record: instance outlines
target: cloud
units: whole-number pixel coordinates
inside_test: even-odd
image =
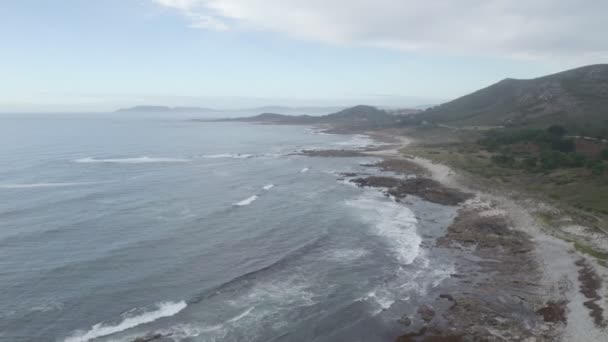
[[[152,0],[161,5],[179,11],[191,19],[193,27],[218,30],[257,30],[275,32],[297,38],[349,46],[368,46],[411,51],[445,52],[466,55],[481,55],[526,58],[599,60],[608,58],[608,43],[605,20],[608,9],[608,0],[535,0],[531,1],[485,0],[434,1],[430,0]]]

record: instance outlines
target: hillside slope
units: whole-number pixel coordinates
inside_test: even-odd
[[[608,64],[600,64],[578,68],[539,78],[527,80],[513,79],[506,79],[488,87],[428,110],[418,117],[431,122],[455,126],[496,126],[511,125],[515,126],[528,125],[542,126],[557,123],[594,123],[599,121],[608,120]]]
[[[386,127],[397,124],[400,120],[400,116],[393,115],[385,111],[371,106],[359,105],[360,106],[351,107],[335,113],[321,116],[315,116],[305,115],[293,116],[270,113],[266,113],[251,117],[231,119],[224,119],[219,121],[231,121],[258,122],[272,124],[335,124],[344,128],[377,128]]]

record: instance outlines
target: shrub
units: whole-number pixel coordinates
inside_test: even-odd
[[[586,157],[584,155],[577,153],[568,153],[568,157],[567,164],[568,167],[582,167],[584,166],[586,161]]]
[[[605,170],[605,167],[603,162],[599,160],[592,160],[594,161],[589,161],[586,166],[590,169],[593,175],[600,175],[604,174]]]
[[[511,167],[515,164],[515,160],[512,156],[504,154],[500,154],[498,155],[492,156],[492,161],[497,164],[502,166]]]
[[[551,125],[547,130],[547,132],[553,135],[560,137],[564,136],[566,133],[566,128],[560,125]]]
[[[601,159],[606,160],[608,160],[608,149],[603,149],[600,153],[600,155]]]
[[[535,157],[528,157],[522,160],[522,167],[529,170],[536,168],[538,161],[539,160]]]
[[[575,150],[575,144],[573,140],[569,139],[563,139],[559,138],[561,139],[554,139],[551,143],[551,148],[558,151],[563,152],[571,152]]]
[[[557,169],[555,168],[566,166],[568,165],[568,159],[567,154],[556,151],[551,150],[547,151],[542,151],[540,159],[541,167],[546,170]]]

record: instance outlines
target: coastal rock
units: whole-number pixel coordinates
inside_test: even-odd
[[[430,306],[426,305],[423,305],[419,307],[417,311],[421,318],[426,322],[430,322],[435,316],[435,312]]]
[[[347,178],[357,177],[358,175],[358,174],[350,172],[343,172],[338,174],[341,176]]]
[[[488,216],[480,215],[479,211],[468,209],[466,210],[461,210],[455,220],[448,228],[448,233],[437,240],[437,246],[447,247],[456,242],[462,245],[476,245],[477,248],[487,249],[492,248],[499,248],[507,250],[512,254],[520,254],[530,252],[533,246],[523,233],[509,228],[509,223],[504,216]]]
[[[386,171],[393,172],[398,174],[407,175],[428,176],[430,171],[409,160],[397,159],[387,159],[374,164],[368,166],[378,167],[382,171]]]
[[[371,176],[364,178],[358,178],[351,181],[356,184],[360,187],[371,187],[392,188],[398,186],[402,180],[395,178],[391,177],[375,176]]]
[[[537,309],[537,314],[541,315],[545,322],[556,323],[561,322],[566,323],[567,318],[566,311],[567,302],[563,301],[557,302],[549,301],[546,306],[538,310]]]
[[[389,194],[397,198],[403,198],[408,195],[415,195],[430,202],[446,205],[457,205],[473,197],[473,195],[463,192],[459,190],[445,187],[438,182],[434,180],[426,178],[414,178],[400,181],[398,185],[388,191]]]
[[[412,323],[412,320],[407,315],[403,315],[397,322],[407,327],[408,325],[409,327]]]
[[[304,150],[296,154],[303,155],[313,157],[361,157],[366,155],[361,152],[353,150],[347,150],[344,149],[340,150]]]
[[[164,337],[168,337],[167,335],[163,335],[163,334],[158,333],[156,334],[148,335],[143,337],[139,337],[132,341],[135,342],[147,342],[156,341],[161,339]]]
[[[351,181],[361,187],[373,187],[388,188],[387,194],[394,197],[397,201],[404,198],[408,195],[414,195],[430,202],[446,205],[457,205],[473,197],[474,195],[463,192],[459,190],[445,187],[438,182],[431,179],[424,178],[401,179],[392,177],[380,176],[372,176],[364,178],[358,178]]]

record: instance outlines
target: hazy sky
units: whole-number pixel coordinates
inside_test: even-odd
[[[0,111],[110,110],[117,107],[143,104],[194,105],[214,107],[244,107],[270,104],[291,105],[347,105],[361,103],[395,106],[406,106],[436,102],[460,96],[506,77],[529,78],[588,64],[608,62],[608,0],[542,0],[524,1],[502,0],[99,0],[1,0],[0,8]]]

